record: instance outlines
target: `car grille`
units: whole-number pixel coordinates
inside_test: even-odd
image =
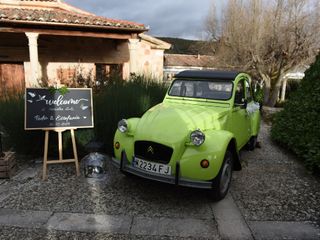
[[[172,148],[161,144],[149,141],[136,141],[134,150],[135,152],[135,156],[147,160],[159,163],[168,164],[170,161],[173,152]]]

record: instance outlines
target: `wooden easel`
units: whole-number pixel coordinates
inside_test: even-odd
[[[45,138],[44,151],[43,172],[43,180],[47,180],[47,165],[52,164],[54,164],[75,163],[76,171],[76,175],[80,177],[80,171],[79,167],[77,150],[75,138],[74,131],[77,128],[60,128],[56,129],[44,129],[45,131]],[[49,135],[49,131],[54,131],[58,133],[58,141],[59,159],[57,160],[49,160],[48,162],[48,153]],[[62,137],[62,133],[67,130],[70,130],[73,149],[74,159],[63,159]]]

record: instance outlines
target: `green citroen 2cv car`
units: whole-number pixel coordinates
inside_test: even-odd
[[[217,200],[224,198],[228,191],[231,181],[232,171],[242,169],[239,157],[239,151],[245,146],[252,150],[255,146],[260,126],[260,118],[259,105],[253,101],[249,74],[226,71],[184,71],[176,75],[162,103],[151,108],[140,118],[123,119],[118,124],[118,129],[115,134],[114,141],[115,158],[111,160],[124,174],[129,173],[144,178],[183,186],[207,189],[211,189],[212,196]]]

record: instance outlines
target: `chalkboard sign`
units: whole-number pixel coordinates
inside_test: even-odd
[[[73,88],[68,88],[68,93],[62,94],[58,91],[52,91],[48,89],[40,88],[27,88],[25,95],[25,129],[28,130],[45,129],[70,128],[89,128],[93,127],[92,89],[86,88],[79,89]]]

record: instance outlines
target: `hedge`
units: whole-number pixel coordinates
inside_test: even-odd
[[[286,103],[284,106],[284,110],[275,115],[272,126],[271,135],[273,139],[282,145],[290,149],[300,157],[302,158],[308,168],[313,171],[320,171],[320,55],[318,55],[315,61],[306,72],[305,75],[296,91],[291,93],[290,99]]]
[[[112,154],[113,152],[113,139],[117,125],[119,120],[134,117],[141,117],[146,110],[163,101],[167,88],[164,84],[158,82],[153,79],[141,76],[132,76],[131,81],[116,81],[104,88],[94,97],[95,127],[95,135],[97,139],[105,144],[107,153]]]
[[[152,106],[162,101],[166,92],[166,86],[152,79],[140,76],[132,75],[130,81],[125,81],[122,79],[108,79],[108,84],[95,89],[93,97],[95,129],[79,129],[75,131],[79,155],[84,154],[84,146],[91,140],[97,140],[104,143],[106,153],[112,154],[113,148],[113,139],[117,124],[122,118],[139,117],[148,109]],[[35,156],[42,156],[43,152],[44,136],[44,131],[24,131],[24,98],[23,94],[13,94],[0,98],[0,127],[5,133],[4,141],[7,148],[11,148],[19,153]],[[57,134],[50,133],[49,153],[54,157],[57,156]],[[63,135],[64,139],[64,157],[69,157],[72,153],[72,148],[69,134],[68,132]]]

